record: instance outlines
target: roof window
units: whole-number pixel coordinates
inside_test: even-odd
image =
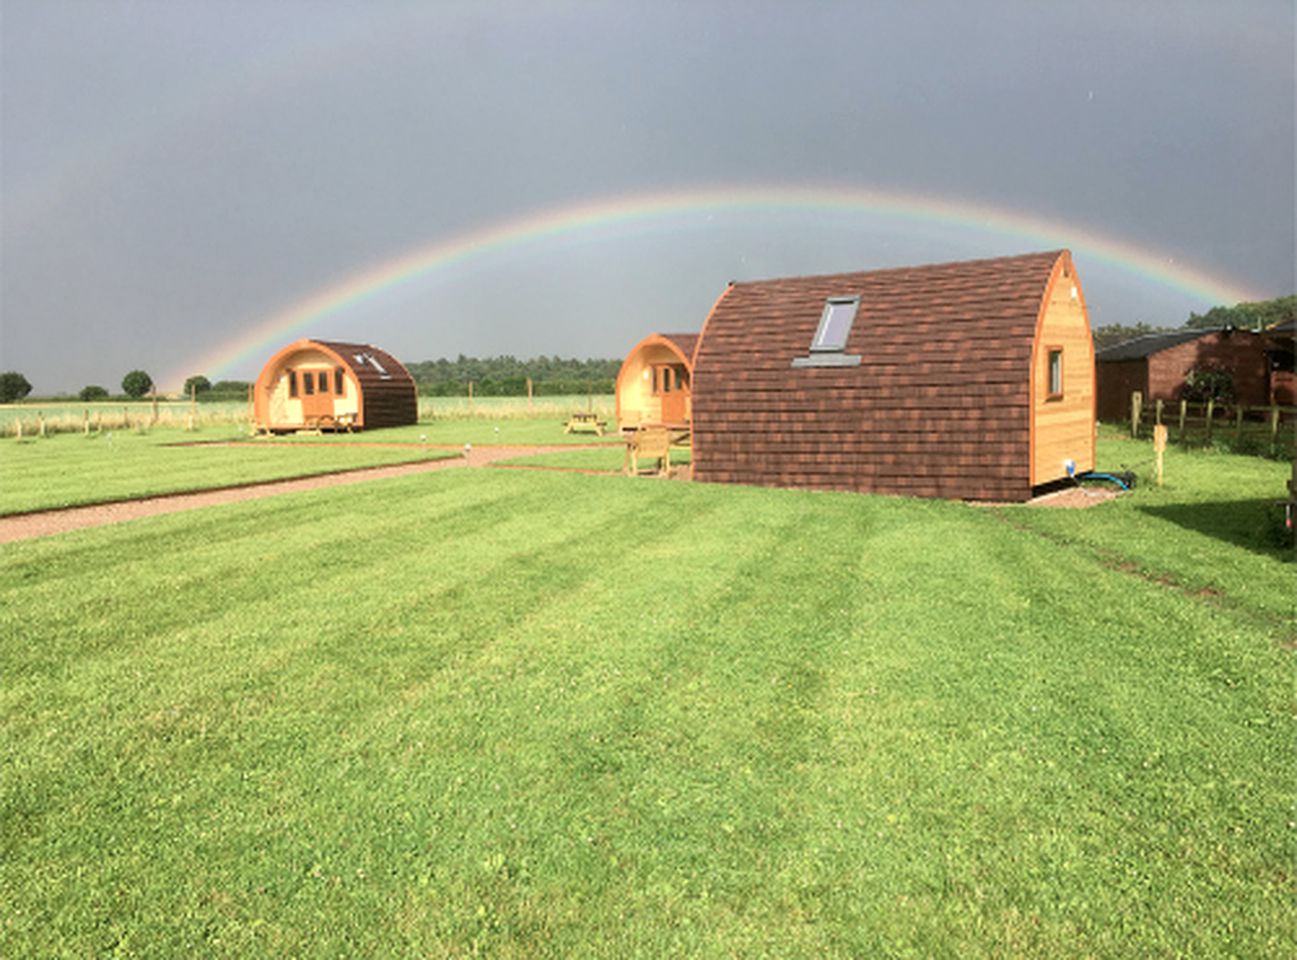
[[[860,364],[861,356],[845,354],[846,343],[855,319],[859,304],[859,296],[851,297],[831,297],[826,300],[821,318],[806,357],[795,357],[792,362],[792,367],[841,366],[855,366]]]

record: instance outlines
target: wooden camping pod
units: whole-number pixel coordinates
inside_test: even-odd
[[[643,426],[658,425],[680,428],[689,426],[692,415],[692,356],[698,338],[696,334],[650,334],[638,343],[629,353],[620,368],[616,382],[616,412],[619,425],[622,429],[637,429]]]
[[[932,497],[1022,501],[1037,487],[1067,477],[1069,461],[1079,473],[1095,467],[1094,352],[1084,297],[1068,251],[826,276],[799,277],[732,284],[717,301],[702,330],[694,357],[692,396],[693,477],[705,481],[893,493]]]
[[[283,347],[265,364],[254,386],[254,417],[258,428],[276,433],[304,429],[363,429],[414,424],[418,419],[417,389],[409,371],[392,355],[373,345],[304,339]]]

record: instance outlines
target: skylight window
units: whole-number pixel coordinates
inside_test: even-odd
[[[854,321],[860,298],[830,298],[826,302],[821,319],[810,349],[814,352],[842,352]]]
[[[793,358],[792,363],[793,368],[858,366],[861,362],[861,355],[845,353],[846,343],[856,317],[859,304],[859,296],[853,297],[831,297],[827,299],[807,356]]]

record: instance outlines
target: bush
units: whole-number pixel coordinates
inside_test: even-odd
[[[81,389],[78,395],[80,400],[89,402],[106,400],[110,397],[107,389],[99,385],[87,385]]]
[[[1229,402],[1233,400],[1235,395],[1232,376],[1228,371],[1211,365],[1206,365],[1192,369],[1186,376],[1180,397],[1190,402],[1204,403],[1209,400]]]

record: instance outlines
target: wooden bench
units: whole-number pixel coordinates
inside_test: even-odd
[[[608,422],[599,419],[596,413],[572,413],[564,425],[564,432],[568,434],[575,433],[593,433],[599,436],[603,436]]]
[[[659,476],[668,476],[670,471],[671,434],[666,428],[658,427],[640,429],[627,437],[626,459],[623,471],[633,476],[641,473],[640,459],[656,463],[651,469]]]

